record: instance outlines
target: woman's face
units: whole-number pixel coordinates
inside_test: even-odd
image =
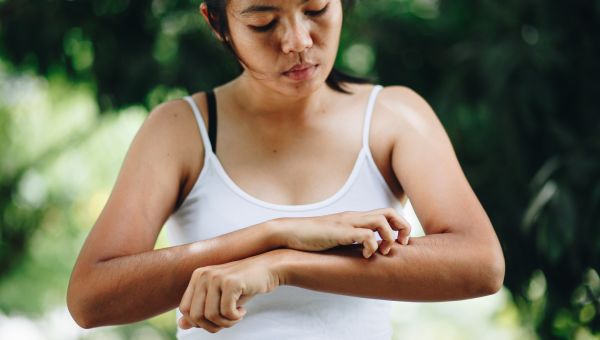
[[[230,37],[238,55],[243,62],[246,76],[279,93],[290,96],[300,96],[308,94],[317,89],[324,83],[332,68],[337,54],[342,23],[342,6],[340,0],[230,0],[227,9]]]

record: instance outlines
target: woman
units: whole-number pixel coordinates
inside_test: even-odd
[[[108,202],[86,240],[72,274],[67,302],[74,319],[83,327],[134,322],[177,308],[179,338],[202,339],[390,339],[390,300],[417,301],[455,300],[491,294],[501,289],[504,273],[503,255],[490,220],[466,180],[445,131],[429,105],[418,95],[406,87],[384,87],[363,83],[333,70],[342,24],[343,10],[352,5],[349,0],[205,0],[199,10],[217,36],[238,58],[244,70],[240,76],[211,91],[164,103],[153,110],[133,141]],[[400,213],[409,196],[427,236],[409,239],[410,226]],[[166,220],[172,248],[153,250],[157,236]]]

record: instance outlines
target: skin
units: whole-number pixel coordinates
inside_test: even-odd
[[[152,111],[133,141],[108,202],[86,240],[72,274],[67,297],[68,306],[75,320],[84,327],[135,322],[178,307],[185,316],[179,321],[180,328],[201,327],[213,333],[243,321],[244,303],[257,294],[270,292],[280,285],[291,285],[338,294],[406,301],[438,301],[462,299],[496,293],[503,285],[504,259],[494,228],[460,168],[449,138],[434,112],[422,97],[406,87],[390,86],[381,91],[374,108],[369,144],[375,163],[396,197],[404,203],[408,196],[427,236],[408,239],[411,227],[395,211],[345,212],[324,217],[286,218],[269,221],[211,239],[153,251],[161,226],[192,188],[203,165],[204,151],[190,107],[180,99],[165,103]],[[363,113],[372,85],[350,85],[351,96],[330,90],[324,82],[333,64],[338,45],[342,14],[340,0],[311,0],[307,2],[264,0],[259,3],[278,7],[278,11],[241,15],[242,11],[258,0],[232,0],[228,10],[231,38],[247,69],[241,76],[215,89],[219,106],[218,157],[232,179],[247,192],[261,200],[281,204],[305,204],[325,199],[338,190],[348,177],[360,148]],[[318,64],[312,79],[295,83],[281,74],[301,59]],[[265,25],[275,18],[279,21],[268,34],[253,32],[248,26]],[[192,95],[204,116],[207,111],[204,93]],[[305,13],[329,6],[326,14],[314,19]],[[374,230],[385,240],[379,245],[373,244]],[[362,244],[348,246],[354,238]]]
[[[268,119],[290,123],[290,119],[301,119],[317,112],[324,106],[323,101],[335,92],[324,86],[324,82],[333,67],[334,59],[338,49],[342,20],[342,9],[340,1],[316,0],[306,1],[279,1],[271,2],[276,9],[264,12],[243,12],[257,1],[239,0],[230,2],[227,10],[230,35],[226,38],[233,44],[246,72],[232,83],[232,89],[236,94],[235,103],[244,107],[244,115],[258,113]],[[310,80],[299,82],[288,79],[282,73],[300,62],[309,63],[318,65],[314,77]],[[251,26],[258,27],[269,24],[275,25],[268,31],[259,33],[252,30]],[[201,6],[201,13],[206,19],[208,14],[205,6]],[[323,13],[317,12],[324,9]]]

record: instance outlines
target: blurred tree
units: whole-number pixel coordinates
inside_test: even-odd
[[[44,211],[38,207],[31,206],[24,203],[18,196],[19,184],[24,177],[29,167],[25,166],[12,169],[3,161],[0,176],[0,275],[4,274],[19,263],[26,250],[27,241],[32,235],[40,221]],[[3,137],[7,136],[6,129],[8,114],[2,112],[2,108],[0,108],[0,123]],[[5,152],[7,143],[1,143],[0,150],[3,156],[7,154]],[[7,142],[6,138],[0,138],[0,142]]]
[[[363,1],[346,23],[337,65],[355,73],[377,77],[382,84],[405,84],[423,95],[433,106],[448,131],[465,172],[495,226],[503,246],[507,262],[506,284],[523,314],[543,338],[571,338],[585,325],[597,333],[600,329],[600,280],[598,276],[600,244],[600,123],[596,101],[600,98],[600,65],[596,60],[600,53],[600,1],[551,2],[533,1],[399,0]],[[47,1],[42,4],[21,0],[0,0],[0,56],[19,70],[32,70],[44,76],[63,72],[74,82],[93,83],[102,112],[140,102],[149,109],[171,95],[209,88],[230,79],[239,72],[234,60],[218,45],[196,11],[200,1],[166,0],[140,1],[97,0],[89,1]],[[22,251],[35,225],[35,215],[12,213],[10,196],[15,191],[17,172],[1,174],[0,229],[0,267],[4,270],[15,262],[7,257],[6,249]]]

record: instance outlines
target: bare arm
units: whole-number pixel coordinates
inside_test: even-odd
[[[227,264],[198,268],[193,274],[179,308],[183,315],[178,322],[181,328],[201,327],[214,334],[224,327],[231,327],[242,320],[245,312],[243,304],[257,294],[270,292],[279,285],[291,285],[323,292],[379,299],[411,301],[444,301],[471,298],[491,294],[498,291],[502,285],[503,269],[502,259],[497,259],[498,253],[484,247],[485,242],[465,243],[464,237],[449,232],[411,239],[406,246],[394,241],[387,256],[377,252],[367,259],[363,257],[362,245],[341,246],[318,253],[292,249],[279,249]],[[298,225],[298,220],[277,219],[272,225],[278,232],[274,235],[285,235],[290,225]]]
[[[385,256],[376,252],[370,259],[363,259],[361,246],[342,246],[319,253],[299,251],[292,249],[278,249],[230,264],[201,268],[195,271],[180,304],[182,315],[179,324],[181,328],[202,327],[213,333],[225,327],[231,327],[244,318],[243,303],[257,294],[270,292],[277,285],[290,285],[331,293],[392,300],[421,301],[443,301],[470,298],[494,293],[501,288],[504,277],[504,261],[502,251],[491,222],[468,183],[455,156],[451,143],[441,124],[429,106],[420,96],[406,88],[393,87],[383,90],[375,108],[378,116],[370,134],[376,138],[389,138],[393,143],[391,159],[394,173],[411,202],[427,236],[412,239],[406,246],[393,242],[389,254]],[[304,231],[303,219],[281,218],[273,222],[279,244],[293,244],[290,230]],[[356,217],[352,214],[345,214],[344,219]]]
[[[200,267],[233,261],[259,254],[274,249],[268,222],[249,227],[213,239],[175,247],[153,250],[158,235],[165,221],[176,208],[181,189],[190,173],[189,159],[203,160],[203,150],[197,146],[202,143],[189,143],[192,138],[200,140],[196,123],[188,106],[181,101],[173,101],[157,107],[143,124],[131,145],[109,199],[84,244],[72,274],[67,295],[68,308],[77,323],[86,328],[104,325],[128,323],[154,316],[177,306],[193,270]]]
[[[173,309],[178,305],[192,273],[197,268],[230,262],[253,256],[277,248],[272,240],[268,222],[241,229],[212,239],[174,247],[152,250],[137,254],[122,256],[81,267],[75,273],[69,291],[70,310],[80,326],[87,328],[115,324],[121,324],[139,321]]]
[[[284,283],[311,289],[343,294],[374,297],[397,300],[424,301],[455,300],[494,293],[501,288],[504,276],[504,260],[501,248],[491,222],[468,183],[461,169],[449,139],[437,117],[426,102],[411,90],[401,87],[392,87],[381,91],[377,105],[371,135],[381,138],[386,135],[395,140],[392,156],[392,163],[395,174],[412,204],[426,234],[424,237],[412,238],[408,246],[401,246],[396,243],[387,257],[379,254],[370,259],[360,258],[360,252],[341,248],[318,254],[285,249],[272,251],[279,256],[273,258],[276,267],[281,269]]]
[[[411,238],[407,247],[395,243],[387,256],[377,253],[369,259],[361,257],[361,246],[344,246],[318,253],[286,249],[275,250],[258,256],[271,257],[273,265],[281,280],[281,284],[295,286],[320,291],[346,295],[401,301],[446,301],[478,297],[495,293],[502,287],[503,269],[498,258],[489,251],[465,242],[462,237],[451,233],[444,233]]]

